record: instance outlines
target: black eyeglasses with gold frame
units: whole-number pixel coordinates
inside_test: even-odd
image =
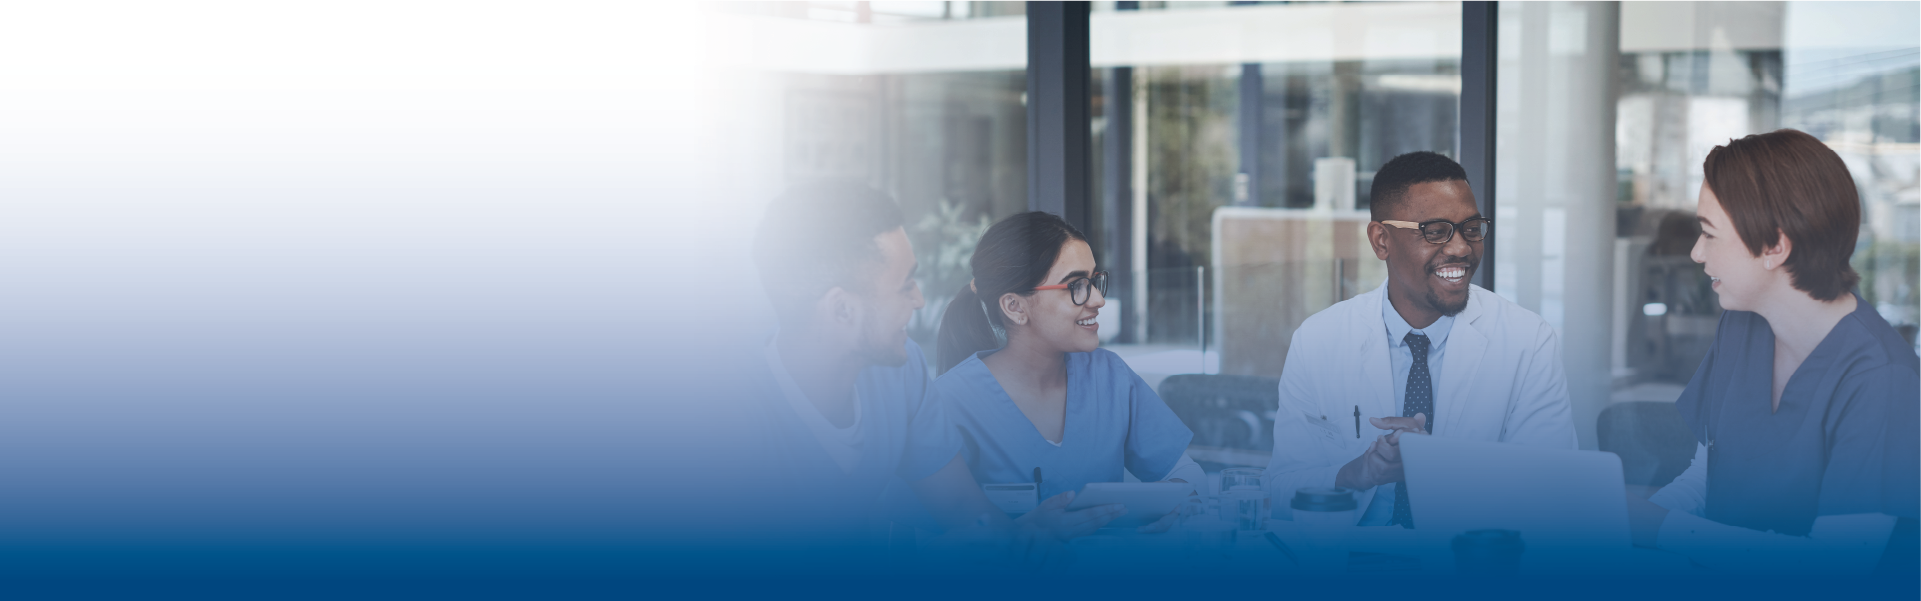
[[[1494,221],[1484,217],[1474,217],[1455,224],[1444,220],[1433,220],[1419,223],[1399,220],[1378,220],[1382,224],[1404,229],[1416,229],[1426,241],[1436,244],[1448,244],[1457,231],[1469,242],[1482,242],[1491,231]]]

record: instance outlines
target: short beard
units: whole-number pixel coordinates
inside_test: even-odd
[[[1458,303],[1448,304],[1443,301],[1430,289],[1425,296],[1425,302],[1429,308],[1445,316],[1451,317],[1457,315],[1465,309],[1468,299],[1471,293],[1462,297]]]
[[[1445,303],[1430,287],[1423,299],[1430,309],[1444,316],[1455,316],[1464,310],[1471,295],[1471,287],[1458,303],[1452,304]],[[1466,268],[1465,278],[1471,280],[1478,267],[1478,263],[1470,263],[1462,265]]]

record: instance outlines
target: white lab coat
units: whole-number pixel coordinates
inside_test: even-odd
[[[1299,487],[1333,487],[1340,468],[1362,454],[1382,431],[1366,423],[1369,417],[1399,416],[1381,303],[1387,302],[1386,285],[1337,304],[1308,318],[1293,334],[1279,386],[1279,405],[1275,420],[1273,457],[1262,479],[1277,507],[1284,507]],[[1478,286],[1471,286],[1468,305],[1454,320],[1435,385],[1435,415],[1429,419],[1437,436],[1571,449],[1578,448],[1557,337],[1553,329],[1537,315]],[[1358,515],[1364,515],[1377,490],[1361,491]],[[1354,414],[1357,405],[1361,416],[1357,438]]]

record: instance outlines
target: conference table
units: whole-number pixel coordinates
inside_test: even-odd
[[[1413,530],[1397,527],[1351,527],[1332,533],[1311,531],[1292,521],[1274,519],[1263,530],[1240,530],[1232,523],[1203,515],[1191,516],[1165,533],[1139,533],[1130,528],[1109,528],[1069,542],[1068,571],[1089,574],[1138,574],[1147,569],[1159,574],[1171,568],[1200,573],[1297,575],[1306,577],[1372,574],[1387,575],[1451,575],[1459,573],[1452,544],[1456,533]],[[1701,575],[1705,572],[1677,553],[1635,547],[1560,549],[1538,543],[1522,553],[1516,576],[1588,575],[1667,576]]]

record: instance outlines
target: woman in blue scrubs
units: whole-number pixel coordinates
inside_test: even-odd
[[[973,279],[946,308],[938,336],[939,359],[944,372],[934,383],[935,392],[964,437],[963,458],[982,484],[1031,482],[1040,473],[1040,499],[1078,490],[1087,483],[1123,481],[1123,469],[1143,481],[1201,482],[1205,473],[1184,453],[1193,435],[1157,394],[1114,353],[1099,348],[1097,317],[1105,302],[1106,273],[1098,270],[1084,235],[1060,218],[1044,212],[1026,212],[996,223],[983,235],[971,260]],[[1171,515],[1145,529],[1163,530],[1173,522]]]
[[[1864,572],[1874,568],[1884,549],[1899,552],[1910,540],[1887,544],[1898,523],[1910,528],[1916,516],[1921,394],[1921,373],[1914,349],[1863,299],[1851,291],[1860,278],[1849,266],[1861,220],[1855,185],[1840,157],[1812,136],[1791,129],[1737,139],[1708,153],[1697,216],[1702,229],[1690,256],[1704,265],[1724,310],[1712,348],[1676,404],[1700,444],[1694,461],[1682,475],[1632,512],[1637,543],[1681,552],[1708,566],[1735,569]]]

